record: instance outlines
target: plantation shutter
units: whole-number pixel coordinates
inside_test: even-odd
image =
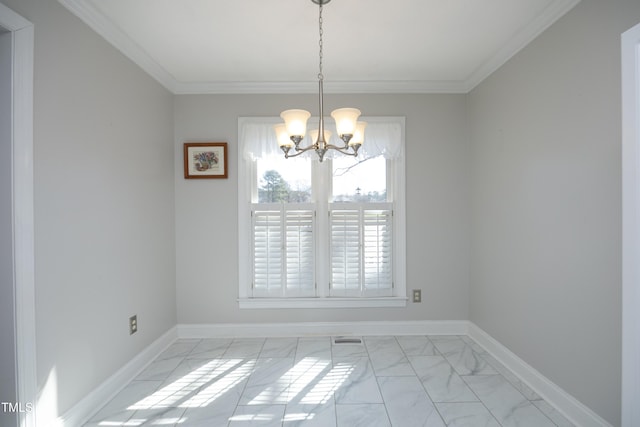
[[[331,295],[335,296],[340,295],[359,295],[361,286],[361,269],[360,210],[333,209],[330,214],[330,240],[331,288]]]
[[[306,204],[254,204],[252,212],[253,248],[253,297],[262,297],[315,296],[314,270],[315,266],[315,214],[312,205]]]
[[[392,288],[392,210],[364,210],[363,215],[364,241],[364,252],[363,256],[364,260],[364,276],[365,290],[375,294]]]
[[[392,205],[388,203],[332,203],[330,210],[330,254],[331,276],[331,296],[387,296],[392,295],[393,282],[392,235]]]
[[[281,293],[283,255],[282,250],[283,241],[282,237],[282,212],[277,210],[263,211],[255,210],[252,215],[253,229],[254,271],[253,284],[254,296],[275,296]]]
[[[313,210],[288,210],[285,214],[286,244],[286,287],[285,292],[287,296],[313,296],[315,292],[315,276],[314,272],[315,260],[314,222],[315,216]]]

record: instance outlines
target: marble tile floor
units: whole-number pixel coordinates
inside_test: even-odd
[[[251,426],[306,427],[375,427],[379,426],[474,427],[522,427],[573,426],[564,417],[467,336],[364,336],[361,344],[336,344],[332,337],[207,339],[180,339],[173,344],[92,417],[85,427],[112,426],[247,427]]]

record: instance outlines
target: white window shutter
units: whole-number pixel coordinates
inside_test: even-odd
[[[393,291],[392,227],[393,221],[391,203],[370,204],[364,203],[350,203],[350,209],[345,209],[347,204],[340,204],[336,203],[331,206],[330,220],[331,296],[391,296]]]
[[[373,292],[386,290],[391,288],[393,280],[392,239],[392,229],[393,219],[391,210],[365,210],[363,215],[364,241],[363,248],[364,246],[364,283],[365,291],[369,291]]]
[[[281,289],[283,276],[282,272],[283,258],[283,233],[282,214],[281,210],[268,210],[260,211],[256,210],[252,212],[253,234],[253,256],[254,260],[253,267],[254,272],[253,283],[253,292],[254,296],[275,296],[281,294]]]
[[[255,204],[252,211],[253,247],[253,297],[268,297],[315,296],[315,211],[310,204],[299,205],[287,204]]]
[[[360,211],[357,209],[335,209],[330,211],[330,253],[331,275],[331,295],[338,295],[359,294],[361,286],[361,270]]]
[[[315,230],[315,215],[313,210],[286,210],[285,215],[286,242],[285,246],[286,250],[286,288],[285,292],[287,296],[313,296],[315,292],[315,242],[314,238]]]

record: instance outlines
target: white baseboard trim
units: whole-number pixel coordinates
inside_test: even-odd
[[[491,336],[472,322],[469,322],[468,331],[468,336],[481,346],[490,354],[522,380],[527,385],[564,416],[574,424],[581,427],[613,427],[609,423],[528,364]]]
[[[168,348],[178,337],[177,328],[173,327],[138,354],[114,374],[75,405],[58,419],[59,425],[66,427],[78,427],[87,422],[105,403],[109,401],[119,392],[135,377],[151,363],[160,353]]]
[[[286,337],[354,335],[466,335],[468,331],[468,321],[359,321],[357,322],[311,322],[289,323],[239,323],[217,324],[179,324],[177,328],[179,338],[206,338],[229,337]]]

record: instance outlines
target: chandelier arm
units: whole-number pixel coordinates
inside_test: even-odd
[[[353,156],[357,156],[357,149],[354,148],[354,152],[348,151],[349,146],[346,149],[341,147],[336,146],[331,144],[327,144],[326,147],[327,150],[332,149],[337,151],[343,154]],[[351,146],[351,148],[355,147],[356,146]]]
[[[296,152],[294,154],[290,154],[287,152],[285,152],[285,158],[296,157],[306,152],[316,148],[315,144],[302,148],[297,147],[295,148]]]

